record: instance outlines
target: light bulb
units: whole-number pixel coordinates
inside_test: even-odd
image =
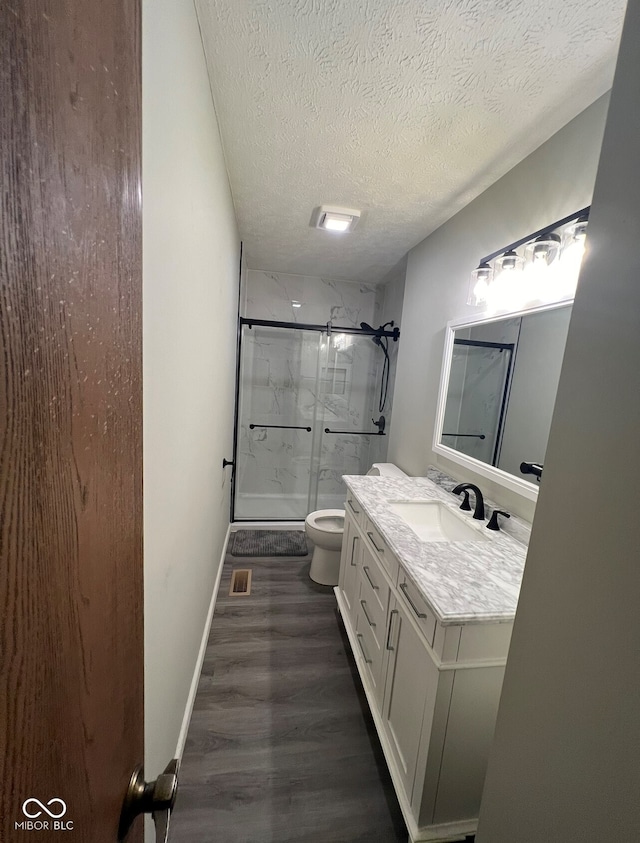
[[[500,272],[510,272],[519,271],[522,267],[524,261],[522,257],[518,255],[515,251],[511,249],[507,251],[500,257],[496,261],[496,274]]]
[[[471,274],[467,304],[471,306],[482,306],[486,301],[489,287],[493,278],[493,270],[488,263],[482,262]]]
[[[582,216],[572,225],[567,227],[564,232],[565,240],[579,241],[583,241],[586,239],[586,235],[588,223],[588,216]]]
[[[547,266],[551,264],[559,253],[561,239],[556,233],[551,233],[537,237],[533,242],[527,245],[525,251],[531,263],[535,264],[539,264]]]

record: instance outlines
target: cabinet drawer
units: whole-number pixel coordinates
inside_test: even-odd
[[[433,646],[436,624],[436,618],[432,611],[412,581],[403,573],[401,573],[398,582],[398,586],[402,599],[407,607],[409,613],[417,623],[421,629],[429,645]]]
[[[384,648],[375,634],[376,627],[371,627],[360,606],[356,627],[356,636],[358,647],[358,656],[360,656],[375,696],[380,705],[382,701]],[[384,634],[383,628],[380,632],[381,639]]]
[[[379,564],[371,552],[365,549],[362,555],[361,573],[362,587],[367,599],[378,606],[385,615],[388,607],[389,601],[390,590]]]
[[[396,584],[399,568],[398,563],[388,546],[371,520],[367,517],[365,520],[365,529],[366,535],[371,545],[376,552],[379,560],[385,568],[393,583]]]
[[[365,516],[363,510],[360,504],[353,494],[348,493],[345,503],[345,509],[349,514],[353,521],[359,525],[364,524]]]
[[[385,580],[379,575],[380,584],[375,590],[363,569],[361,576],[361,582],[358,609],[370,627],[378,645],[382,648],[386,627],[386,621],[390,595],[390,589]]]

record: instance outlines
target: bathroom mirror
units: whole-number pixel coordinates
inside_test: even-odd
[[[543,464],[571,313],[571,302],[517,313],[449,323],[447,329],[434,441],[434,451],[532,499],[537,498],[538,482],[534,475],[521,473],[520,466],[523,462]]]

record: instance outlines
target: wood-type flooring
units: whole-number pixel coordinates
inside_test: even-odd
[[[408,836],[340,620],[332,589],[315,585],[308,577],[310,558],[246,559],[227,555],[181,770],[180,785],[170,833],[170,843],[401,843],[406,843]],[[227,597],[232,568],[252,568],[252,593],[247,597]]]

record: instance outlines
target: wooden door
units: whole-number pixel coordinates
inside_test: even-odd
[[[48,823],[38,840],[56,840],[54,824],[74,831],[68,838],[80,843],[114,843],[123,795],[133,766],[143,759],[143,709],[141,391],[140,0],[11,0],[0,4],[0,156],[2,171],[0,286],[0,840],[25,841],[26,823]],[[129,839],[141,840],[141,822]]]

